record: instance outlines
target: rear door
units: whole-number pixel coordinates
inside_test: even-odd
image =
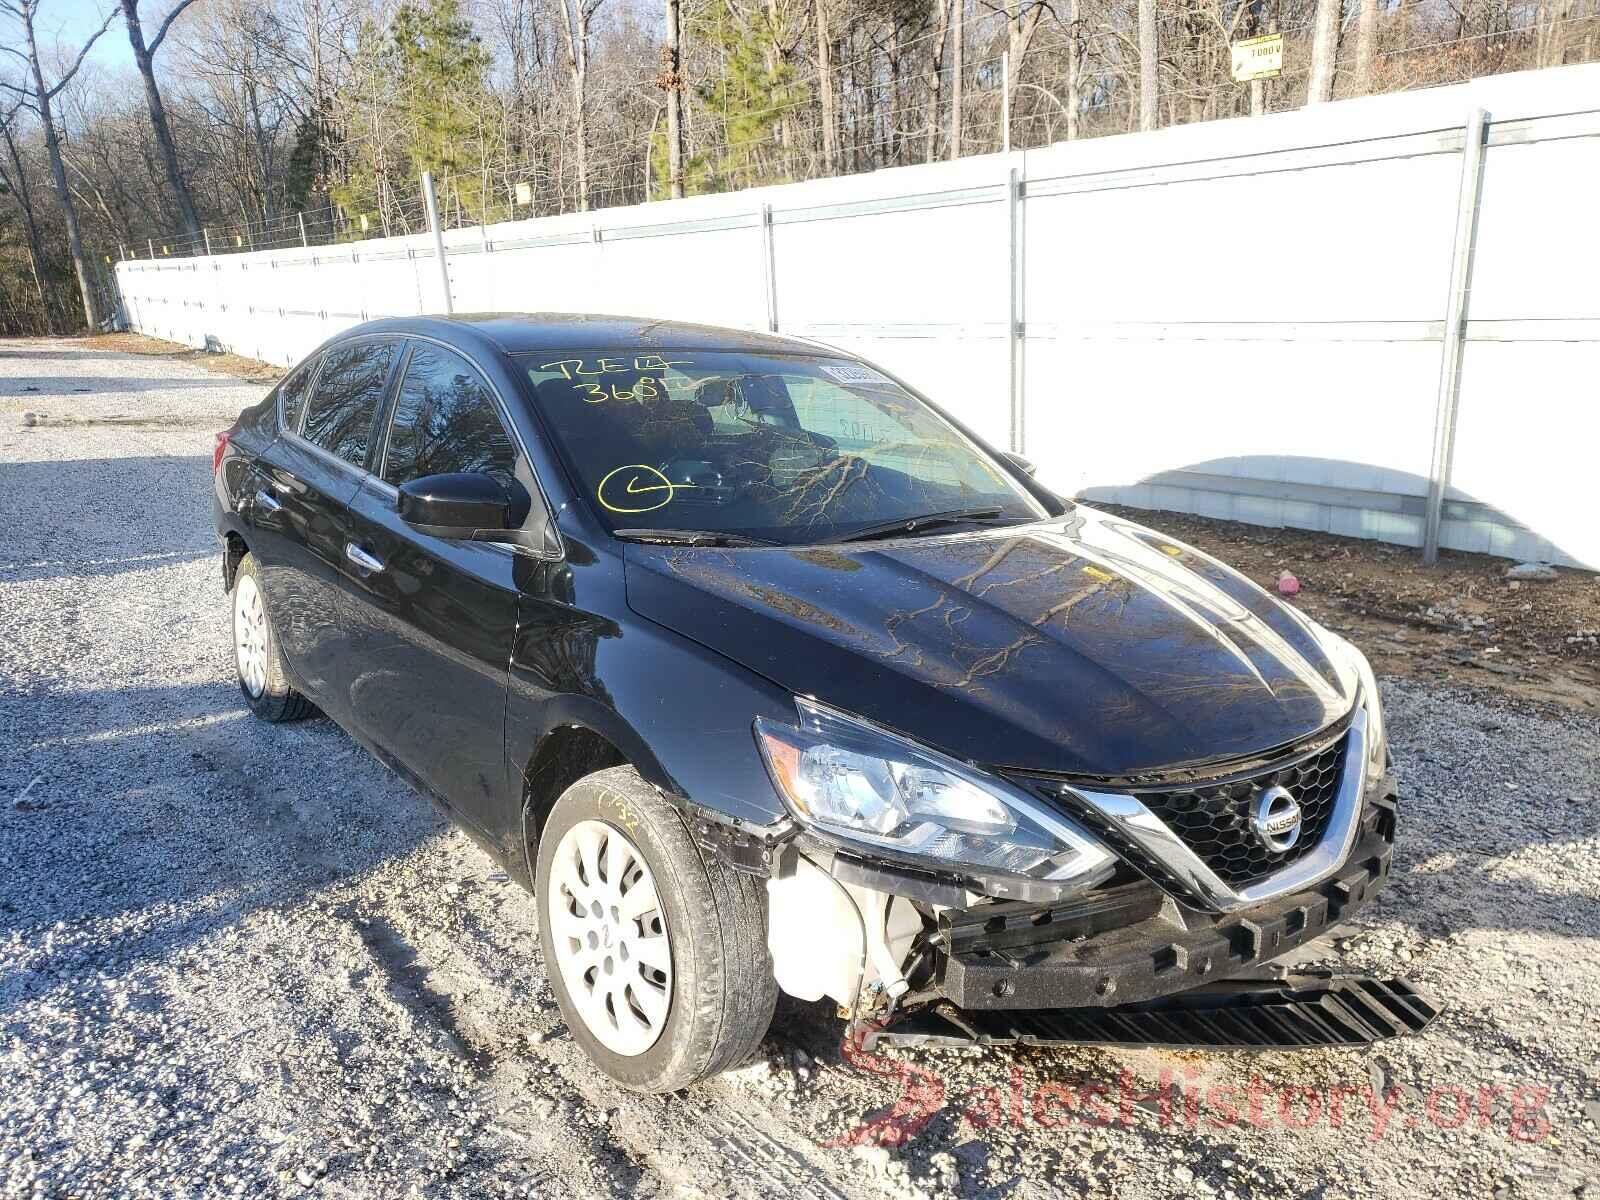
[[[522,480],[532,496],[539,496],[508,426],[508,415],[483,374],[464,355],[435,342],[415,339],[393,402],[384,453],[351,502],[352,538],[370,566],[351,575],[347,593],[359,642],[345,700],[358,727],[460,813],[484,830],[495,830],[504,798],[503,726],[508,668],[517,615],[516,554],[503,544],[436,538],[404,524],[397,512],[398,486],[421,476],[454,472],[485,472]]]
[[[401,349],[399,338],[358,338],[336,344],[324,353],[303,400],[295,398],[296,411],[284,408],[285,432],[274,446],[252,505],[251,521],[260,532],[265,581],[264,591],[277,635],[299,684],[327,714],[343,722],[347,717],[338,680],[350,647],[350,631],[339,600],[351,531],[348,507],[364,477],[378,414]]]
[[[274,487],[275,464],[282,464],[287,437],[298,433],[309,393],[322,358],[316,354],[291,371],[276,388],[274,413],[270,417],[274,434],[269,444],[251,459],[232,497],[233,506],[250,529],[250,549],[256,561],[272,618],[278,627],[279,642],[293,666],[300,659],[300,649],[292,640],[300,631],[288,618],[296,606],[301,572],[301,532],[286,513]]]

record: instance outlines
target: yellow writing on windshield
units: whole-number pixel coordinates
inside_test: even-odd
[[[597,404],[607,400],[627,401],[640,400],[651,400],[659,398],[660,391],[655,381],[647,376],[640,376],[632,388],[623,388],[614,383],[608,385],[590,382],[575,382],[574,386],[585,393],[585,403]]]
[[[600,480],[596,493],[599,503],[610,511],[623,514],[634,514],[652,511],[670,503],[677,490],[694,489],[699,485],[672,483],[668,477],[655,468],[640,463],[615,468]]]
[[[539,370],[560,369],[564,378],[570,381],[580,377],[639,371],[661,371],[674,367],[694,365],[692,360],[670,360],[657,353],[631,356],[603,356],[586,359],[581,357],[551,361],[540,365]]]

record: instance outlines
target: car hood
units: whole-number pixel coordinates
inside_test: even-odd
[[[795,692],[871,719],[962,759],[991,766],[1099,777],[1123,776],[1261,752],[1309,736],[1347,713],[1358,686],[1351,666],[1334,659],[1303,617],[1212,557],[1140,526],[1080,506],[1052,521],[947,536],[787,548],[718,549],[633,545],[626,548],[628,603],[640,615],[688,636]]]

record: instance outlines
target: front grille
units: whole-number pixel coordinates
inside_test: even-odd
[[[1251,885],[1293,863],[1317,846],[1326,830],[1339,786],[1347,734],[1315,753],[1253,775],[1197,785],[1166,787],[1132,792],[1149,810],[1162,819],[1216,875],[1235,888]],[[1272,852],[1251,832],[1250,823],[1251,805],[1260,792],[1276,784],[1288,789],[1302,808],[1302,828],[1295,845],[1283,852]]]

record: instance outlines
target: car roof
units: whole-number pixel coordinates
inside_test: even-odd
[[[486,342],[505,353],[608,349],[636,346],[687,351],[715,351],[820,354],[846,358],[842,352],[808,341],[774,334],[677,321],[610,315],[553,313],[482,313],[392,318],[367,323],[348,330],[341,337],[375,333],[417,333],[447,341]]]

